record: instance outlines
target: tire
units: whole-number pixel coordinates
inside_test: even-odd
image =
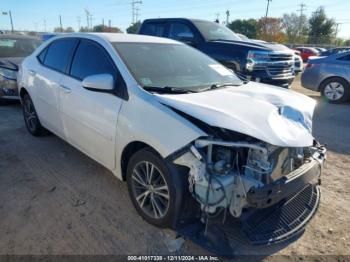
[[[142,218],[152,225],[163,228],[168,227],[175,227],[180,211],[185,189],[184,182],[186,175],[181,176],[176,167],[168,162],[150,148],[144,148],[134,154],[131,158],[128,164],[126,178],[130,197],[135,208]],[[147,165],[148,167],[148,180],[146,173]],[[151,176],[151,170],[153,170],[153,174]]]
[[[34,136],[42,136],[47,134],[48,132],[41,124],[38,117],[33,103],[29,95],[28,94],[24,94],[23,99],[23,105],[22,107],[24,120],[28,131]]]
[[[348,82],[342,78],[338,77],[333,77],[326,80],[321,84],[320,88],[322,96],[323,96],[331,103],[343,103],[349,100],[350,96],[350,86]]]

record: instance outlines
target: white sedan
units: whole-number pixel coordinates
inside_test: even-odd
[[[121,34],[66,34],[51,39],[43,44],[23,62],[18,78],[18,82],[25,123],[29,132],[35,136],[43,135],[49,130],[106,167],[117,177],[127,183],[132,202],[141,216],[152,225],[177,229],[196,220],[206,224],[211,216],[225,210],[238,219],[248,212],[254,219],[245,222],[247,227],[252,223],[261,223],[265,231],[256,231],[252,225],[247,234],[252,241],[269,242],[286,238],[303,229],[315,212],[319,203],[318,183],[325,154],[325,148],[315,141],[311,133],[315,101],[292,91],[253,82],[245,83],[229,70],[214,60],[187,45],[168,39],[145,36]],[[288,228],[282,224],[277,234],[277,222],[269,232],[264,222],[276,215],[290,214],[290,207],[286,214],[269,209],[272,216],[261,215],[260,211],[269,208],[282,209],[286,204],[294,206],[294,215],[276,221],[291,221]]]

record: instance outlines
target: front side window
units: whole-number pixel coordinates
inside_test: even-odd
[[[194,36],[191,30],[187,25],[180,23],[173,23],[170,25],[169,32],[169,38],[175,39],[176,40],[180,40],[184,38],[193,38]]]
[[[72,64],[70,73],[72,76],[81,80],[88,76],[99,74],[109,74],[113,75],[115,74],[113,65],[106,53],[101,47],[91,41],[87,41],[83,40],[79,45],[75,54]]]
[[[9,38],[1,38],[0,41],[0,57],[25,57],[30,55],[41,43],[41,41],[34,39]]]
[[[193,21],[193,22],[198,29],[207,41],[220,40],[242,41],[241,40],[235,33],[225,26],[214,22],[204,21]]]
[[[200,91],[213,85],[221,85],[226,84],[239,85],[243,83],[238,79],[235,74],[211,58],[191,47],[181,44],[140,43],[112,43],[115,48],[135,78],[142,87],[149,87],[162,88],[171,87],[184,89],[190,91]]]
[[[51,68],[64,73],[67,67],[69,60],[71,54],[74,46],[75,46],[76,40],[74,39],[63,39],[61,40],[57,40],[51,43],[46,52],[44,63],[44,65],[45,65]]]

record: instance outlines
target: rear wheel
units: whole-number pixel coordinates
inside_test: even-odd
[[[186,176],[180,176],[175,168],[171,168],[165,160],[155,152],[149,148],[145,148],[135,153],[130,159],[127,170],[127,181],[130,198],[139,214],[148,222],[153,225],[160,227],[171,227],[174,223],[174,219],[180,207],[179,202],[181,202],[183,191],[183,185],[181,181]]]
[[[337,77],[333,77],[333,78],[328,79],[321,84],[321,92],[322,94],[329,102],[334,103],[342,103],[347,101],[350,97],[350,87],[349,83],[345,80],[341,78]]]
[[[24,120],[28,131],[33,135],[35,136],[39,136],[47,134],[47,130],[43,127],[42,126],[37,115],[34,105],[29,95],[28,94],[24,94],[23,99],[23,108],[22,106],[23,112]]]

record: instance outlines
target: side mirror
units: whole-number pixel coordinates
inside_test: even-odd
[[[83,79],[82,86],[87,89],[93,91],[110,91],[114,89],[114,79],[112,75],[108,74],[95,74],[97,75],[92,75],[87,77]]]

